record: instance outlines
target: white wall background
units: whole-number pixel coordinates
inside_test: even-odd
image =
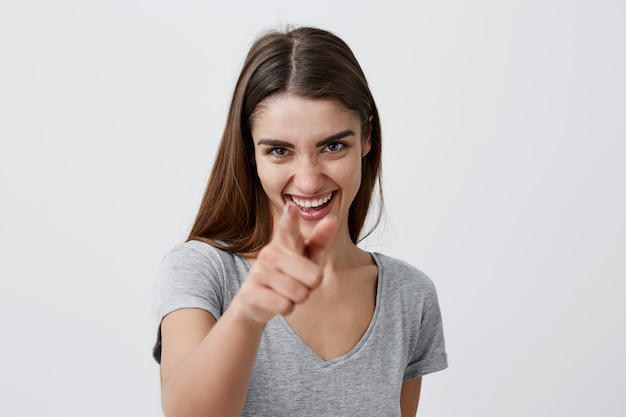
[[[430,274],[438,288],[443,311],[450,368],[425,378],[419,415],[488,417],[547,416],[626,416],[625,304],[626,241],[626,3],[615,0],[444,1],[262,2],[156,1],[0,0],[0,416],[160,416],[158,370],[150,355],[155,332],[152,314],[152,283],[163,253],[186,236],[201,198],[236,77],[248,46],[261,30],[286,23],[311,24],[335,31],[351,45],[366,72],[379,107],[384,129],[386,224],[366,247],[405,259]]]

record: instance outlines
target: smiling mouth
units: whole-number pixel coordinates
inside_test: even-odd
[[[315,210],[319,209],[328,205],[334,196],[334,192],[330,193],[317,199],[303,198],[297,197],[292,195],[288,195],[293,202],[297,205],[300,210],[308,211],[309,210]]]

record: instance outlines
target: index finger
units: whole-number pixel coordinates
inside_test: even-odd
[[[304,253],[304,239],[301,233],[299,225],[299,216],[294,204],[290,202],[286,202],[284,209],[279,221],[275,238],[281,243],[291,249],[301,254]]]

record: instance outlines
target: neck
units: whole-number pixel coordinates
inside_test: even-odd
[[[369,254],[352,242],[348,232],[340,229],[337,234],[337,235],[329,247],[325,250],[323,268],[326,270],[336,270],[358,266],[361,266],[370,262],[371,258]]]

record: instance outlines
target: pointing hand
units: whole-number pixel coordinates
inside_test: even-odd
[[[270,243],[261,250],[236,298],[244,313],[253,320],[265,323],[277,314],[285,315],[293,311],[295,305],[306,301],[310,293],[322,283],[322,269],[326,250],[332,241],[337,231],[337,220],[333,217],[327,217],[318,222],[306,241],[300,230],[298,208],[293,204],[288,202],[277,226],[275,234]]]

